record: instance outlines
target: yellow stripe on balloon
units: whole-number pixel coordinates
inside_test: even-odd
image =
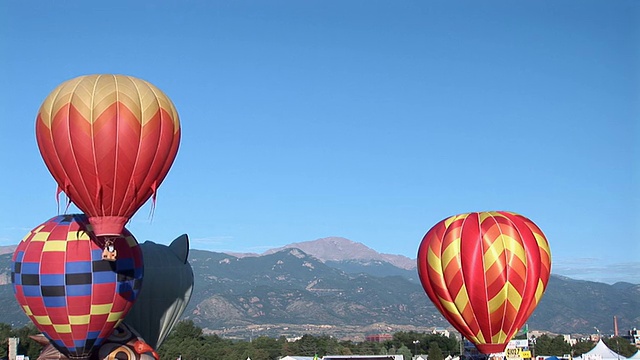
[[[505,235],[501,235],[494,239],[488,248],[485,249],[483,258],[484,268],[489,269],[495,262],[499,260],[502,255],[504,251],[504,241]]]
[[[454,302],[458,310],[459,309],[464,310],[469,304],[469,299],[467,291],[465,286],[464,283],[458,292],[455,297]]]
[[[479,219],[479,223],[482,224],[486,219],[491,218],[498,217],[502,217],[501,215],[495,212],[482,212],[478,214]]]
[[[84,325],[89,324],[90,320],[90,315],[69,315],[69,323],[72,325]]]
[[[37,232],[37,234],[36,232],[31,240],[32,242],[35,241],[47,241],[50,234],[50,232]]]
[[[466,218],[469,215],[467,214],[462,214],[458,215],[452,216],[444,220],[444,224],[446,228],[449,228],[450,225],[457,220]]]
[[[82,231],[69,231],[67,235],[67,241],[81,241],[90,240],[89,236],[86,232]]]
[[[444,251],[442,252],[441,261],[443,265],[443,268],[446,268],[452,260],[457,258],[460,253],[460,245],[461,239],[458,237],[449,243]]]
[[[527,264],[526,256],[526,252],[521,242],[514,238],[506,235],[502,235],[501,237],[504,244],[504,248],[508,250],[519,258],[523,264]]]
[[[22,238],[21,242],[25,242],[26,241],[32,236],[34,232],[32,231],[28,233]]]
[[[71,333],[71,325],[67,324],[54,324],[53,326],[57,333],[61,334],[66,333]]]
[[[23,305],[23,309],[26,315],[28,316],[32,316],[33,314],[29,306],[27,305]]]
[[[46,242],[45,243],[42,251],[45,252],[50,252],[59,251],[63,252],[66,251],[66,247],[67,243],[66,241],[51,240]]]
[[[510,339],[506,333],[502,330],[501,329],[498,333],[493,335],[492,338],[492,343],[494,343],[499,344],[508,342]]]
[[[109,313],[107,320],[109,322],[111,322],[119,320],[122,316],[123,312],[117,312],[113,313]]]
[[[68,105],[73,106],[86,122],[92,123],[117,102],[131,111],[140,121],[141,126],[145,126],[157,114],[160,109],[164,110],[171,118],[174,124],[174,134],[179,131],[180,126],[177,112],[174,105],[164,93],[153,85],[141,79],[123,75],[87,75],[68,80],[57,87],[45,100],[40,109],[41,120],[46,127],[50,128],[55,115],[63,108]]]
[[[505,299],[516,309],[520,308],[521,305],[523,300],[522,296],[518,290],[509,282],[504,286],[508,285],[509,289],[507,298]]]
[[[490,268],[502,256],[505,249],[510,251],[510,253],[516,256],[525,265],[527,262],[525,249],[519,241],[507,235],[502,234],[496,238],[489,248],[485,251],[484,260],[485,268]]]
[[[39,117],[42,122],[47,128],[51,129],[51,124],[54,116],[52,115],[59,111],[59,107],[56,106],[57,98],[61,96],[61,93],[65,88],[64,84],[61,84],[52,91],[50,95],[46,97],[40,108],[39,113]],[[69,98],[69,96],[66,97]]]
[[[523,248],[522,243],[510,237],[511,241],[507,242],[505,247],[523,263],[521,264],[527,264],[527,260],[526,251],[524,247]]]
[[[96,78],[95,74],[90,76],[86,76],[79,78],[75,81],[70,82],[68,86],[63,89],[58,96],[61,101],[55,105],[60,109],[68,103],[72,104],[82,116],[84,120],[90,123],[92,121],[91,117],[92,111],[95,111],[95,105],[92,101],[92,95],[95,90],[95,85],[92,79]],[[67,91],[71,97],[67,99]],[[54,116],[57,112],[57,111],[53,112]]]
[[[475,344],[481,344],[486,343],[482,330],[480,330],[475,334],[476,335],[471,337],[474,338],[475,338]],[[470,338],[469,340],[471,340]]]
[[[543,295],[545,288],[544,284],[542,280],[538,280],[538,283],[535,294],[535,303],[537,304],[541,299]]]
[[[505,301],[509,301],[517,310],[522,302],[522,297],[517,290],[510,282],[506,282],[500,290],[496,294],[493,298],[489,299],[488,305],[490,314],[499,309],[504,303]]]
[[[463,319],[462,315],[459,311],[455,303],[447,300],[439,296],[438,297],[438,298],[440,302],[443,307],[449,314],[451,316],[457,319],[458,321]]]
[[[534,233],[535,238],[539,247],[541,251],[544,251],[550,258],[550,248],[548,242],[545,237],[541,234],[537,233]]]
[[[52,322],[48,315],[40,316],[35,316],[34,314],[34,318],[37,324],[44,325],[52,325]]]
[[[112,304],[108,304],[94,305],[92,303],[90,311],[91,316],[92,315],[100,315],[109,314],[112,307]]]
[[[442,275],[443,273],[442,264],[437,254],[433,252],[431,248],[429,248],[427,255],[428,260],[426,261],[429,265],[437,274]]]

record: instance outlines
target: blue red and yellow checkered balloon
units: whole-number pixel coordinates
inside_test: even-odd
[[[418,253],[418,273],[425,292],[445,318],[484,354],[502,352],[510,340],[525,323],[541,299],[548,282],[551,268],[551,257],[549,245],[542,231],[528,218],[511,212],[493,211],[462,214],[444,219],[431,228],[422,240]]]
[[[114,244],[118,255],[116,262],[102,260],[102,250],[85,215],[61,215],[53,218],[35,228],[24,237],[14,252],[12,266],[12,280],[15,297],[28,317],[59,351],[71,358],[87,358],[112,332],[132,307],[141,287],[143,275],[143,261],[141,249],[132,234],[125,229],[122,235],[114,240]]]

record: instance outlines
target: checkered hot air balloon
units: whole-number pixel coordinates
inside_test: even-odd
[[[114,262],[102,260],[102,249],[95,243],[95,236],[85,215],[63,215],[54,217],[28,233],[15,250],[12,263],[12,280],[15,297],[28,317],[60,352],[71,358],[85,359],[108,338],[116,326],[124,317],[132,306],[140,290],[143,276],[143,262],[141,250],[134,237],[125,228],[121,239],[115,243],[119,256]]]
[[[441,221],[428,231],[419,247],[417,260],[419,277],[427,295],[448,321],[466,338],[475,344],[479,351],[486,353],[502,352],[510,340],[525,323],[541,299],[548,282],[551,266],[551,258],[549,245],[542,231],[531,221],[523,216],[510,212],[496,211],[470,213],[453,216]]]
[[[155,197],[156,191],[168,172],[177,154],[181,134],[178,114],[171,100],[161,91],[150,83],[130,76],[118,75],[87,75],[65,81],[50,93],[41,106],[36,119],[36,138],[44,162],[57,182],[59,191],[63,191],[78,208],[88,215],[96,236],[120,235],[127,221],[151,196]]]

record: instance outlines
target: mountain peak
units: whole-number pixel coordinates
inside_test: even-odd
[[[269,254],[290,248],[298,248],[306,253],[315,257],[324,262],[329,261],[362,260],[368,261],[373,260],[385,261],[404,269],[412,269],[416,267],[416,261],[400,255],[381,254],[361,243],[352,241],[342,237],[326,237],[314,240],[289,244],[282,247],[268,250],[264,254]]]

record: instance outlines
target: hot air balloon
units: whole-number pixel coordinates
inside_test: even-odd
[[[419,276],[423,287],[429,298],[448,321],[466,338],[475,344],[478,350],[486,354],[502,352],[510,340],[525,323],[541,299],[548,282],[551,266],[551,258],[549,245],[542,231],[529,219],[511,212],[496,211],[467,213],[450,217],[439,222],[426,233],[419,247],[417,262]]]
[[[47,96],[40,108],[36,122],[36,138],[44,162],[57,182],[59,191],[63,191],[74,204],[88,216],[96,236],[119,236],[128,220],[152,195],[155,201],[156,191],[167,174],[177,154],[181,134],[178,114],[171,100],[160,90],[146,81],[129,76],[119,75],[89,75],[75,78],[62,83]]]
[[[136,240],[125,227],[122,237],[115,243],[119,255],[117,260],[112,262],[101,260],[102,249],[95,243],[95,236],[85,215],[61,215],[53,218],[40,225],[27,234],[18,245],[12,259],[12,280],[15,296],[22,309],[35,325],[61,353],[71,358],[88,359],[94,349],[100,346],[131,308],[140,290],[143,276],[143,262],[141,250]]]
[[[145,263],[145,285],[144,289],[124,321],[138,332],[152,348],[158,349],[183,314],[191,298],[194,284],[194,276],[192,268],[188,261],[189,245],[188,235],[184,234],[177,238],[168,246],[159,244],[149,241],[140,244]]]
[[[158,360],[159,356],[132,328],[121,322],[114,330],[110,337],[105,340],[99,347],[95,348],[94,353],[91,358],[97,360]],[[69,358],[56,349],[44,335],[29,335],[29,337],[43,347],[37,359],[38,360],[65,359]]]

